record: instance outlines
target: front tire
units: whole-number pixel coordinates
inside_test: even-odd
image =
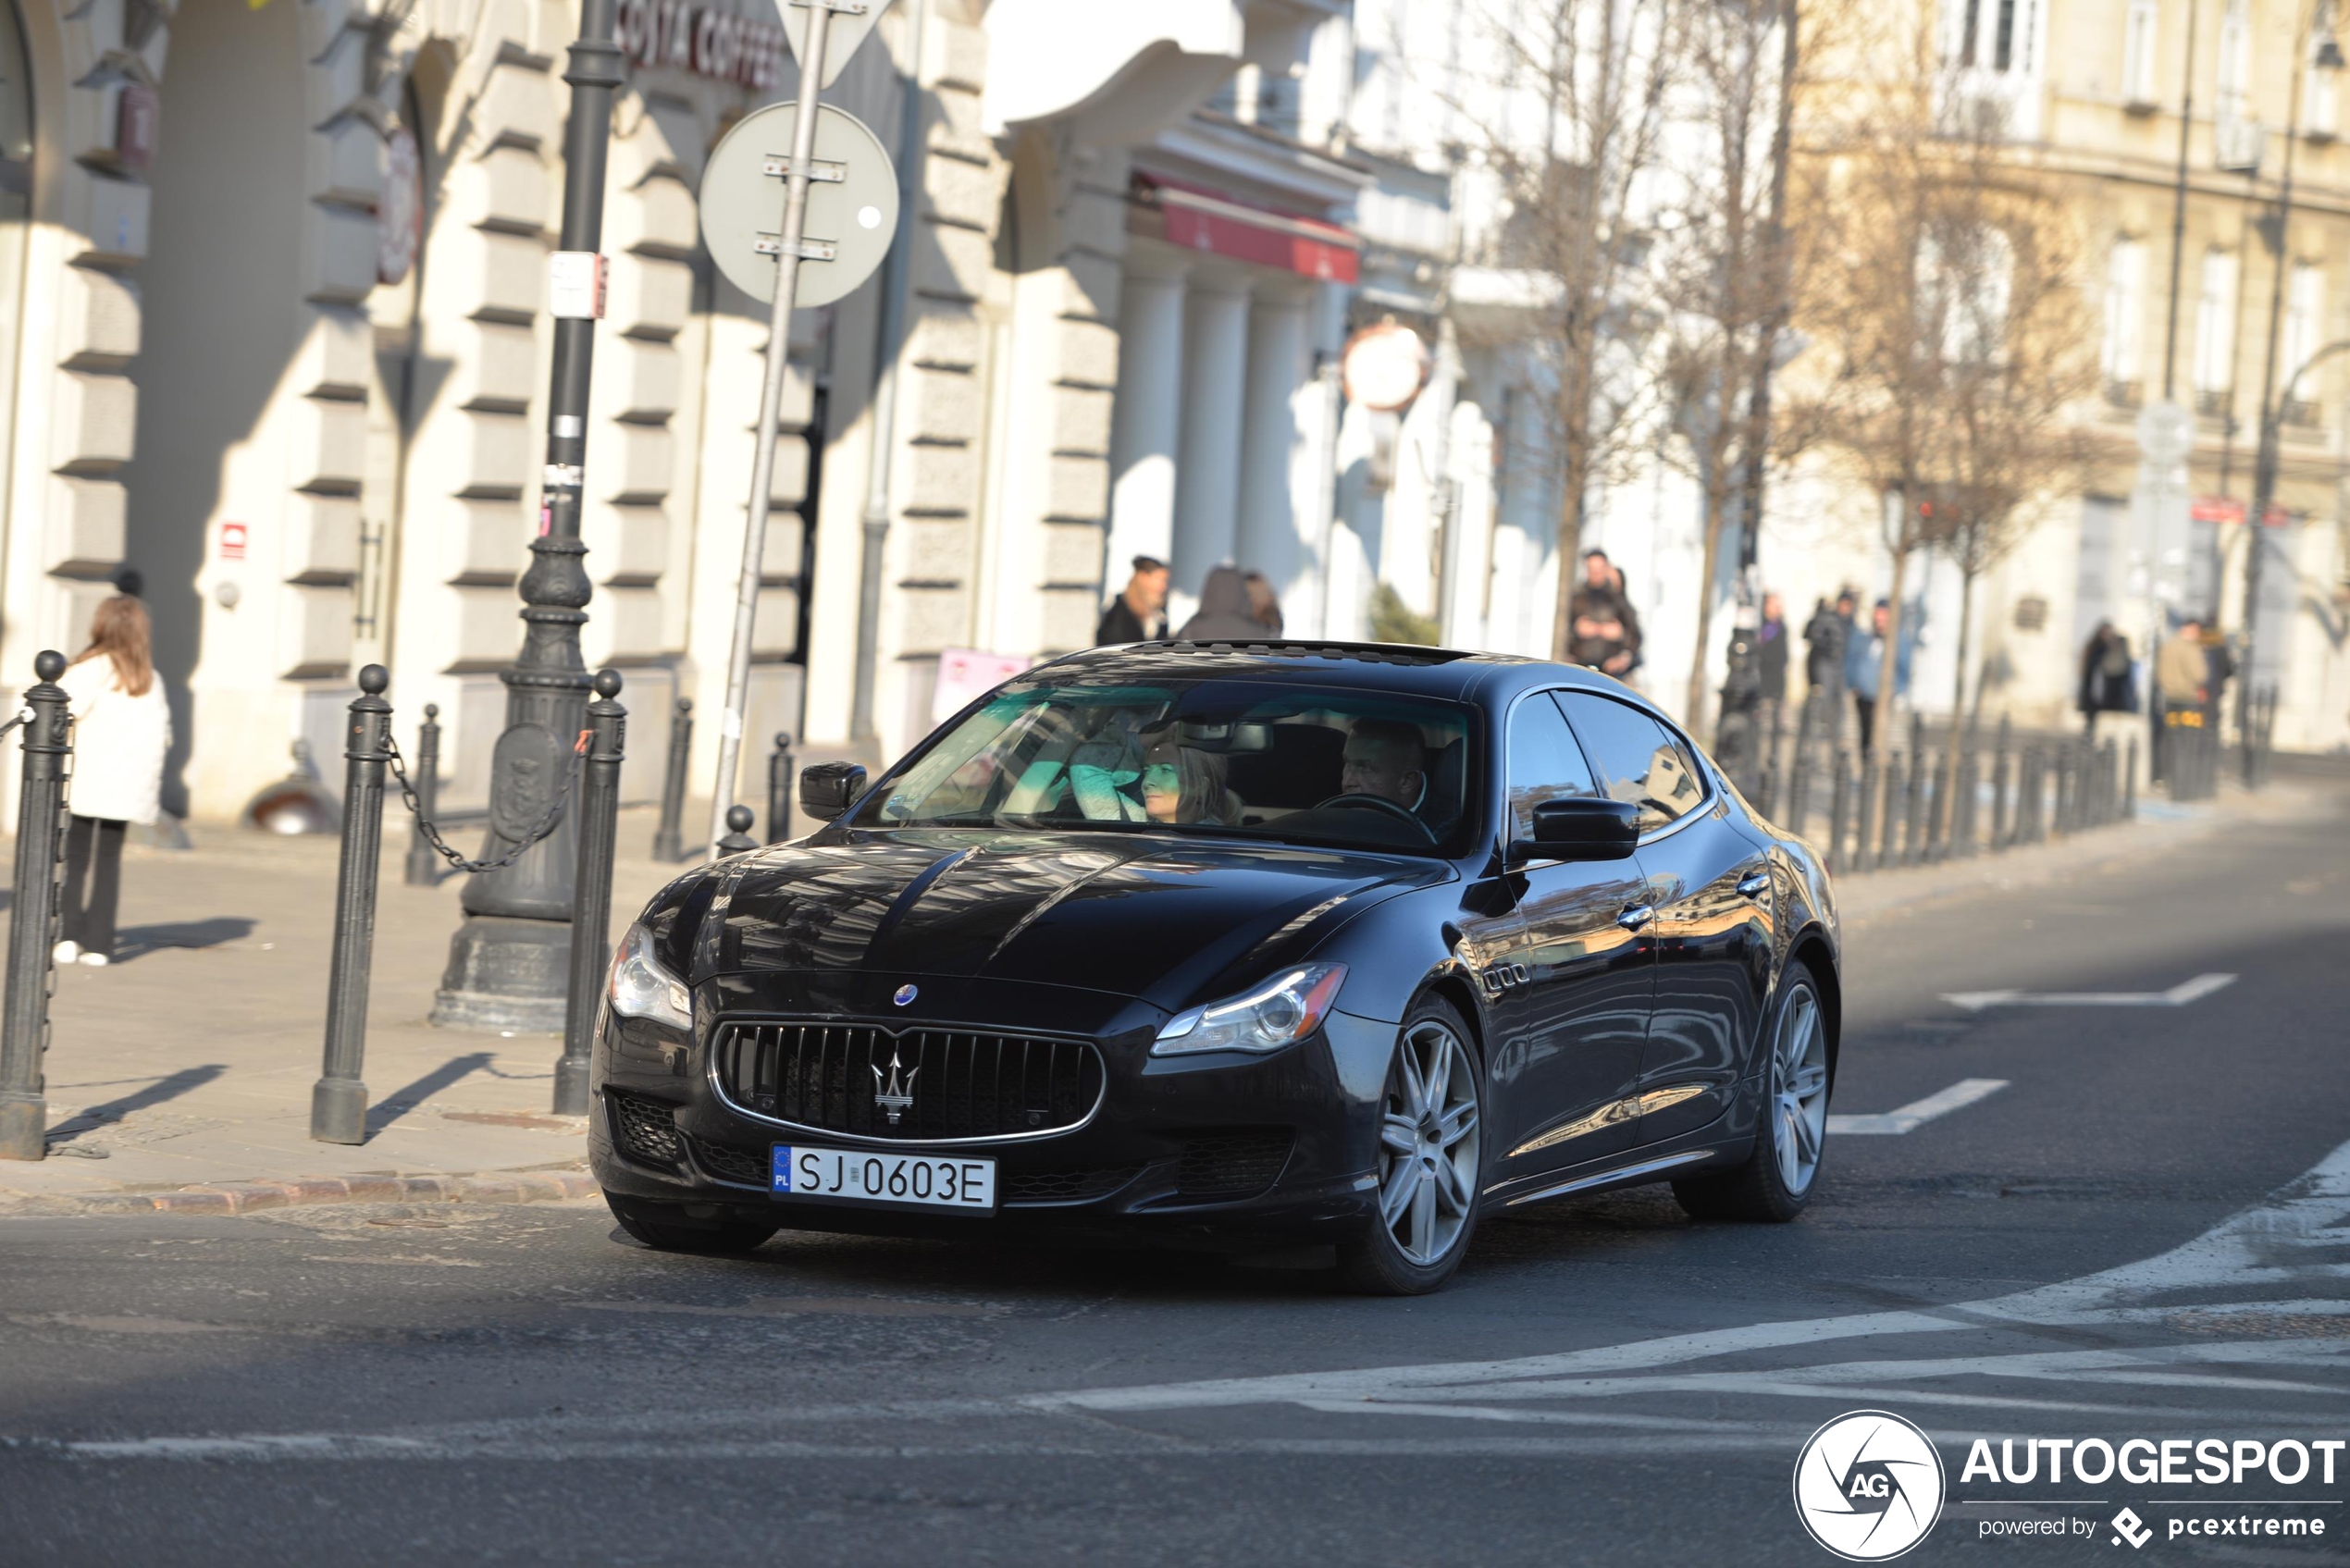
[[[1809,1204],[1824,1154],[1825,1122],[1830,1086],[1826,1018],[1816,982],[1807,964],[1798,961],[1787,971],[1768,1038],[1771,1055],[1765,1076],[1764,1101],[1750,1158],[1738,1168],[1673,1183],[1676,1200],[1692,1217],[1782,1223],[1795,1219]]]
[[[723,1210],[710,1220],[688,1216],[683,1205],[627,1198],[607,1191],[604,1195],[614,1218],[629,1235],[653,1250],[709,1255],[727,1255],[751,1252],[762,1244],[781,1228],[778,1224],[749,1218]]]
[[[1484,1140],[1481,1100],[1482,1066],[1460,1015],[1441,999],[1426,998],[1414,1006],[1401,1029],[1382,1105],[1377,1207],[1360,1240],[1341,1249],[1341,1276],[1353,1290],[1379,1295],[1419,1295],[1438,1289],[1453,1273],[1467,1252],[1476,1224]]]

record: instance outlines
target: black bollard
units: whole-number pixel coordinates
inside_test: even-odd
[[[1914,766],[1910,759],[1898,750],[1887,759],[1881,807],[1882,820],[1880,838],[1874,863],[1880,870],[1899,864],[1899,832],[1906,819],[1903,808],[1907,778]]]
[[[762,846],[748,833],[756,819],[751,808],[737,804],[729,808],[724,820],[729,832],[717,842],[716,848],[721,855],[731,855],[758,849]]]
[[[651,850],[654,860],[673,863],[683,858],[682,821],[693,725],[691,699],[679,698],[674,705],[661,803],[659,821]]]
[[[609,933],[621,771],[625,755],[625,708],[615,700],[624,684],[619,672],[607,668],[594,677],[595,700],[587,707],[588,745],[579,782],[578,853],[571,936],[563,1048],[556,1067],[552,1109],[558,1115],[585,1116],[589,1108],[590,1048],[610,953]]]
[[[68,665],[63,654],[44,649],[35,659],[36,683],[22,695],[31,717],[23,725],[21,785],[14,865],[14,900],[7,958],[5,1013],[0,1013],[0,1159],[38,1160],[44,1158],[46,1126],[43,1061],[49,1027],[48,1006],[57,910],[57,865],[62,840],[64,791],[71,752],[68,693],[55,684]]]
[[[2002,851],[2011,843],[2009,782],[2011,744],[2011,723],[2009,715],[2002,714],[1996,737],[1993,757],[1994,802],[1993,807],[1992,848]]]
[[[2128,739],[2121,762],[2122,775],[2121,814],[2123,821],[2134,820],[2136,813],[2136,775],[2137,738],[2134,733]]]
[[[438,705],[427,703],[424,708],[424,722],[419,726],[412,781],[417,802],[412,820],[412,838],[405,863],[404,882],[409,885],[432,886],[438,883],[443,863],[426,837],[424,823],[438,820],[438,759],[440,734]]]
[[[789,836],[791,789],[795,779],[790,734],[779,731],[774,737],[775,748],[770,759],[768,784],[767,843],[773,844],[785,842]]]
[[[1913,729],[1913,748],[1911,754],[1904,797],[1904,819],[1900,862],[1904,866],[1918,864],[1925,858],[1925,835],[1926,785],[1931,774],[1923,744],[1922,720]]]
[[[1952,784],[1954,764],[1948,746],[1937,755],[1931,783],[1926,820],[1925,859],[1938,864],[1947,858],[1948,843],[1947,819],[1953,808]]]
[[[1880,771],[1880,766],[1875,758],[1864,755],[1861,766],[1855,812],[1855,833],[1849,858],[1851,870],[1862,873],[1872,869],[1873,851],[1872,837]]]
[[[1832,873],[1840,874],[1845,867],[1845,849],[1851,796],[1849,755],[1840,747],[1834,752],[1831,785],[1829,834],[1827,854],[1828,867]]]
[[[1980,851],[1977,829],[1980,758],[1971,731],[1968,741],[1960,751],[1953,785],[1951,851],[1959,858],[1972,858]]]
[[[314,1086],[310,1134],[312,1140],[356,1145],[365,1142],[367,1093],[362,1078],[381,834],[381,820],[391,706],[382,696],[390,677],[385,667],[370,664],[359,673],[362,696],[350,704],[336,915],[333,927],[322,1076]]]

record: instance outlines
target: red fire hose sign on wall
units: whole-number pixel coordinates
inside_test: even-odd
[[[248,525],[240,522],[223,522],[219,533],[219,554],[223,560],[241,560],[247,556]]]

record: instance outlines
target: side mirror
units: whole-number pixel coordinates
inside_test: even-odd
[[[867,770],[854,762],[834,761],[811,764],[801,771],[799,785],[799,804],[803,812],[814,819],[828,821],[837,819],[865,793],[867,786]]]
[[[1583,796],[1547,801],[1534,807],[1531,816],[1532,837],[1515,840],[1510,848],[1513,862],[1541,858],[1569,861],[1602,861],[1627,858],[1633,854],[1639,838],[1639,808],[1632,803],[1605,798]]]

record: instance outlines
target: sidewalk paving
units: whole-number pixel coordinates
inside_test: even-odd
[[[0,1212],[115,1208],[229,1210],[321,1201],[446,1198],[515,1201],[580,1197],[595,1191],[584,1169],[584,1119],[550,1114],[557,1034],[503,1036],[435,1028],[425,1021],[461,916],[457,876],[428,889],[405,885],[406,823],[387,819],[364,1077],[371,1093],[367,1142],[354,1147],[309,1140],[310,1089],[319,1076],[339,841],[330,836],[283,837],[216,825],[192,828],[193,850],[127,849],[117,963],[104,969],[72,966],[57,972],[46,1066],[50,1157],[41,1162],[0,1161]],[[614,899],[614,932],[679,867],[660,867],[647,857],[656,812],[635,808],[621,814]]]
[[[0,1212],[155,1211],[231,1212],[291,1204],[436,1200],[509,1202],[588,1198],[596,1190],[584,1167],[584,1119],[549,1113],[559,1036],[484,1034],[435,1028],[425,1021],[460,915],[456,877],[426,890],[404,884],[405,823],[388,821],[364,1076],[372,1094],[366,1143],[351,1147],[307,1138],[310,1090],[319,1074],[338,846],[332,837],[285,838],[216,826],[196,828],[192,851],[127,850],[119,961],[102,970],[73,966],[58,972],[47,1066],[51,1156],[43,1162],[0,1162]],[[1981,892],[2077,878],[2241,821],[2276,820],[2306,809],[2323,784],[2281,783],[2257,796],[2233,792],[2197,809],[2147,801],[2140,820],[1999,856],[1841,878],[1838,897],[1848,928]],[[622,814],[614,899],[616,929],[678,869],[648,858],[655,812],[635,808]]]

